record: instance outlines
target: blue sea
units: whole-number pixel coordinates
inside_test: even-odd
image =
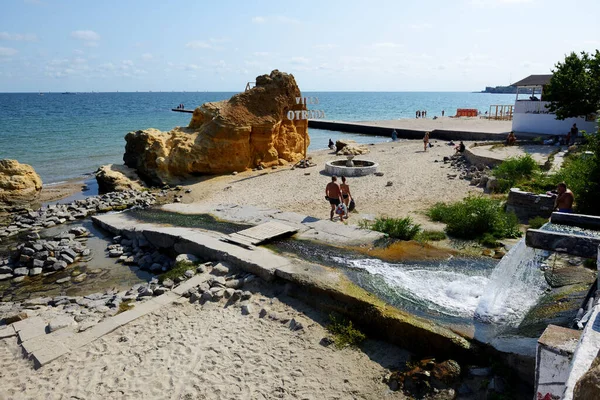
[[[131,131],[149,128],[169,130],[176,126],[187,126],[192,114],[171,112],[181,102],[188,108],[193,108],[207,102],[229,99],[234,93],[220,92],[170,92],[137,93],[82,93],[72,94],[50,93],[0,93],[0,159],[8,158],[32,165],[46,184],[78,177],[94,171],[103,164],[114,163],[122,164],[125,143],[124,136]],[[429,119],[444,110],[447,116],[455,114],[457,108],[477,108],[483,113],[493,104],[513,104],[515,95],[475,93],[425,92],[304,92],[303,96],[318,98],[319,104],[309,105],[309,109],[324,110],[326,119],[348,121],[385,120],[407,118],[414,118],[416,110],[427,110]],[[342,135],[362,143],[374,143],[388,140],[390,138],[332,132],[310,129],[311,142],[309,150],[325,149],[330,137],[335,139]]]

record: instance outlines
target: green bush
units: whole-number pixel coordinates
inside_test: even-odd
[[[486,247],[493,248],[501,247],[503,245],[502,244],[498,242],[497,238],[494,237],[493,234],[489,233],[485,233],[479,240],[480,244]]]
[[[564,181],[573,192],[575,197],[575,204],[577,212],[585,214],[600,215],[600,182],[600,133],[593,135],[585,135],[587,143],[583,148],[582,152],[566,159],[561,169],[556,175],[556,182]],[[586,155],[585,151],[592,152]]]
[[[365,229],[369,229],[388,234],[390,237],[402,240],[412,240],[421,230],[420,224],[415,224],[410,217],[401,218],[379,217],[372,222],[364,220],[359,222],[359,227]]]
[[[327,327],[327,329],[334,337],[334,342],[337,348],[341,349],[347,346],[357,347],[367,338],[364,334],[355,328],[353,326],[352,321],[341,318],[337,318],[333,315],[329,315],[331,322]]]
[[[505,213],[502,202],[493,199],[482,197],[475,197],[471,196],[459,202],[450,204],[440,203],[435,204],[428,212],[427,214],[432,220],[446,223],[446,233],[457,238],[472,239],[480,238],[487,233],[498,239],[503,238],[512,238],[522,236],[518,228],[518,218],[512,213]]]
[[[535,172],[539,171],[539,167],[534,159],[528,154],[518,157],[512,157],[508,158],[492,170],[493,175],[501,182],[502,186],[512,187],[520,180],[531,178]]]
[[[540,216],[529,219],[528,224],[530,228],[534,229],[538,229],[546,223],[548,222],[548,219],[543,217],[538,217]]]
[[[438,231],[426,230],[417,234],[415,238],[418,241],[424,242],[431,241],[440,241],[446,239],[446,234],[442,231]]]

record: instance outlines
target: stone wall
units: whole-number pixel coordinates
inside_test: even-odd
[[[510,190],[506,206],[506,212],[514,212],[521,221],[526,222],[531,218],[538,216],[546,218],[550,217],[553,211],[555,198],[553,196],[543,195],[544,194],[538,195],[513,188]]]

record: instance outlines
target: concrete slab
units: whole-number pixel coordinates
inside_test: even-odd
[[[2,329],[0,329],[0,339],[4,339],[10,337],[16,336],[18,334],[17,333],[14,329],[14,328],[12,325],[12,324],[7,326]]]
[[[19,322],[23,322],[23,324],[19,324],[15,329],[19,328],[18,329],[19,342],[24,342],[38,336],[42,336],[46,335],[46,322],[40,317],[35,316]]]
[[[256,245],[275,238],[288,234],[295,233],[297,229],[287,224],[275,221],[270,221],[238,232],[234,235],[239,235],[245,237],[251,244]],[[232,235],[228,235],[230,238]]]
[[[69,352],[69,350],[64,344],[60,343],[55,343],[53,347],[47,347],[39,350],[30,355],[34,362],[34,367],[37,369],[60,357]]]
[[[535,248],[566,253],[577,256],[588,258],[593,258],[597,256],[598,248],[600,244],[600,238],[594,237],[589,237],[578,235],[559,232],[546,231],[537,229],[528,229],[526,233],[526,242],[527,246]]]
[[[164,299],[172,299],[168,302],[172,302],[175,298],[171,297],[174,295],[180,296],[186,292],[190,289],[199,285],[207,281],[208,277],[201,275],[196,275],[191,278],[184,282],[183,282],[169,293],[159,297],[167,296]],[[153,300],[159,303],[163,300],[154,299]]]

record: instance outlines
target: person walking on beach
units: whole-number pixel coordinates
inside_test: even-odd
[[[341,178],[342,182],[340,185],[340,187],[342,195],[342,200],[346,207],[346,211],[345,218],[348,219],[348,216],[349,204],[352,199],[349,186],[346,181],[346,179],[343,175]]]
[[[392,140],[392,141],[396,141],[398,136],[397,135],[397,131],[396,133],[395,128],[392,132],[391,136]],[[342,180],[344,179],[342,176]]]
[[[331,182],[327,183],[326,190],[326,200],[328,200],[331,206],[330,215],[330,220],[333,221],[334,214],[337,206],[342,203],[342,194],[340,186],[337,182],[337,177],[332,175]]]
[[[424,147],[424,152],[426,152],[429,142],[429,138],[430,132],[426,132],[424,138],[423,137]]]
[[[558,195],[555,201],[555,205],[554,209],[559,212],[568,213],[572,213],[573,211],[574,196],[571,190],[568,189],[565,182],[562,182],[557,185],[557,191]]]

